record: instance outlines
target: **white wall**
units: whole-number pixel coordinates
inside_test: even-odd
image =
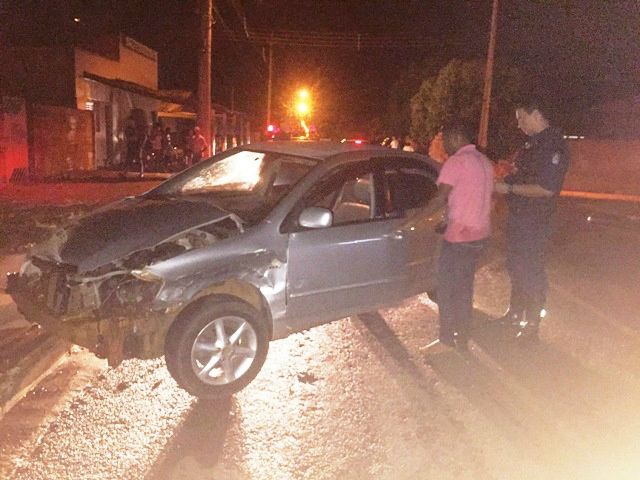
[[[121,35],[119,47],[119,61],[112,60],[91,52],[76,48],[74,52],[75,60],[76,92],[77,108],[85,110],[88,94],[83,76],[85,72],[94,74],[109,79],[119,79],[135,83],[151,89],[158,90],[158,76],[157,53],[140,44],[140,50],[146,48],[149,54],[142,54],[125,45],[126,42],[132,42]],[[156,55],[156,59],[150,58]]]

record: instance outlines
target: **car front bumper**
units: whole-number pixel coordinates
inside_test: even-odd
[[[136,305],[128,307],[86,310],[78,314],[67,314],[59,312],[60,300],[57,291],[61,288],[58,279],[48,279],[44,281],[32,282],[17,273],[9,273],[7,277],[7,292],[15,302],[20,313],[29,321],[39,325],[63,339],[86,348],[101,358],[107,358],[110,365],[117,365],[127,358],[156,358],[163,355],[166,333],[177,312],[167,309],[160,311],[151,310],[147,305]]]

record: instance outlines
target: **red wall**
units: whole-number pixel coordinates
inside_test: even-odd
[[[32,140],[31,152],[32,164],[32,174],[37,179],[63,176],[73,170],[88,170],[95,169],[93,141],[93,121],[92,112],[63,107],[58,107],[35,105],[29,109],[29,117]]]
[[[564,190],[573,190],[602,193],[640,194],[640,141],[586,140],[576,140],[569,143],[571,154],[571,162],[564,185]]]
[[[28,147],[25,104],[22,99],[11,97],[0,97],[0,183],[6,183],[10,180],[14,170],[19,168],[28,169]]]

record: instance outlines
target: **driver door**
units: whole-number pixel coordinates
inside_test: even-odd
[[[383,184],[379,173],[374,170],[372,162],[365,163],[332,172],[312,190],[292,214],[297,215],[306,207],[320,207],[330,209],[333,214],[333,224],[329,227],[318,229],[307,229],[296,226],[289,235],[288,252],[287,313],[299,330],[331,320],[370,310],[396,301],[403,297],[403,287],[406,277],[405,265],[408,259],[401,258],[403,237],[397,231],[397,220],[385,217],[382,205]]]

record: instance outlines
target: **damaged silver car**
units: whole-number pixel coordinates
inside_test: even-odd
[[[168,370],[182,388],[199,397],[220,397],[242,389],[257,375],[266,358],[270,341],[326,322],[391,305],[434,286],[434,266],[440,237],[433,230],[442,213],[429,217],[412,216],[408,213],[426,204],[435,195],[438,164],[427,157],[371,145],[344,145],[319,142],[270,142],[235,148],[189,168],[144,194],[115,202],[75,221],[32,249],[18,273],[9,275],[7,289],[26,318],[118,365],[125,358],[154,358],[165,355]]]

